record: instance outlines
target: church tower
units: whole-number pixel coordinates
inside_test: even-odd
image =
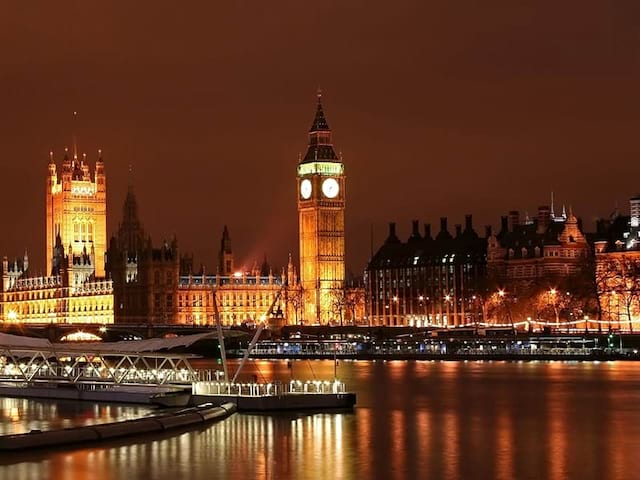
[[[73,253],[90,255],[95,266],[95,277],[105,278],[106,224],[106,180],[101,152],[99,150],[93,177],[85,155],[79,159],[76,153],[71,159],[66,149],[59,175],[52,153],[49,160],[46,193],[46,244],[47,274],[52,274],[54,251],[57,235],[65,249],[70,249]]]
[[[297,187],[299,223],[300,274],[302,286],[305,292],[305,321],[310,322],[327,323],[334,318],[332,305],[336,289],[343,288],[345,273],[345,248],[344,233],[345,187],[344,165],[334,151],[331,132],[324,115],[321,95],[319,92],[315,117],[309,133],[309,142],[308,149],[304,157],[300,159],[297,169]]]

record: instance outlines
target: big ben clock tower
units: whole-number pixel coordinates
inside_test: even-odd
[[[345,273],[345,249],[344,232],[345,186],[344,165],[334,150],[331,137],[331,131],[325,118],[319,91],[316,114],[309,133],[309,145],[305,156],[300,161],[297,168],[297,188],[299,221],[300,263],[301,284],[305,292],[305,321],[310,322],[327,323],[334,318],[332,305],[336,289],[343,288]]]

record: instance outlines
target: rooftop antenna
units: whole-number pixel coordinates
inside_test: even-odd
[[[77,121],[78,113],[77,111],[73,111],[72,124],[72,132],[73,154],[75,160],[77,157],[77,137],[76,133]]]
[[[551,216],[552,220],[555,216],[554,211],[554,193],[552,189],[551,194],[551,209],[550,207],[551,212]]]

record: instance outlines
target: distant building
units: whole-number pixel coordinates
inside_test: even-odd
[[[487,257],[488,269],[491,276],[506,284],[516,281],[532,281],[542,278],[565,277],[576,274],[584,265],[584,260],[590,255],[590,248],[579,221],[570,210],[568,215],[555,216],[552,209],[547,206],[541,206],[535,219],[527,218],[522,222],[518,211],[512,211],[501,219],[501,230],[488,238]]]
[[[630,216],[624,216],[616,212],[610,219],[598,221],[595,245],[596,261],[596,282],[599,304],[603,319],[608,327],[625,330],[632,330],[640,328],[640,194],[630,198]]]
[[[420,234],[418,221],[414,221],[412,233],[405,243],[396,236],[395,222],[390,224],[388,237],[369,262],[365,275],[368,321],[369,325],[457,326],[481,320],[482,309],[477,295],[486,276],[486,238],[479,237],[473,228],[471,215],[466,215],[464,228],[456,224],[455,237],[448,232],[446,217],[441,218],[440,232],[432,239],[430,224],[425,225],[424,232]],[[485,233],[490,234],[489,227]]]
[[[123,209],[123,219],[116,236],[112,237],[107,257],[107,268],[113,278],[115,299],[115,320],[120,323],[162,323],[208,325],[213,324],[215,311],[213,297],[215,292],[221,322],[225,325],[237,325],[248,322],[256,322],[269,316],[272,304],[274,312],[280,312],[284,320],[295,317],[295,312],[288,316],[288,296],[296,291],[297,277],[290,261],[287,273],[274,275],[265,261],[261,267],[254,266],[250,271],[234,270],[235,264],[228,227],[224,227],[218,259],[218,272],[209,275],[202,267],[198,273],[193,271],[193,257],[179,254],[177,239],[158,248],[154,248],[150,237],[146,237],[138,215],[137,203],[132,186],[129,186]]]

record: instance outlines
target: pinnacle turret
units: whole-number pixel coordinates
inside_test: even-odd
[[[321,91],[318,91],[317,96],[317,105],[315,117],[312,125],[309,131],[310,133],[314,132],[325,131],[331,131],[324,115],[322,104],[322,95]]]
[[[324,114],[322,103],[322,95],[318,91],[318,97],[316,112],[313,123],[309,131],[309,146],[306,154],[300,163],[319,161],[325,161],[338,162],[340,161],[333,148],[330,129]]]

